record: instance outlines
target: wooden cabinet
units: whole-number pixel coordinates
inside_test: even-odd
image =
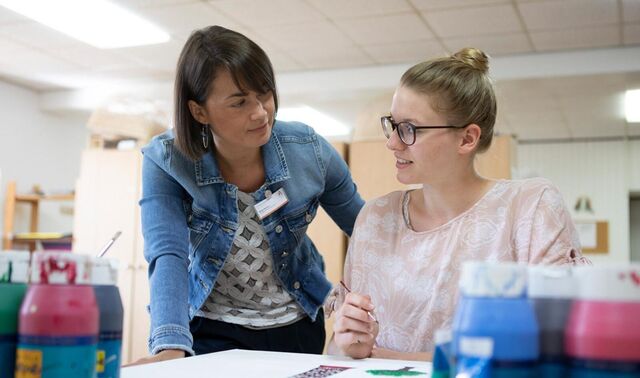
[[[498,135],[493,138],[490,148],[484,153],[477,155],[475,165],[478,172],[483,176],[496,179],[510,179],[512,174],[512,169],[517,167],[517,144],[514,138],[509,135]]]
[[[141,166],[142,156],[140,150],[114,150],[88,149],[83,152],[82,157],[80,175],[76,187],[76,195],[74,225],[74,251],[94,255],[112,236],[117,230],[123,233],[105,256],[119,260],[119,275],[118,284],[124,307],[123,351],[122,358],[124,364],[148,355],[147,346],[150,322],[146,307],[149,302],[149,292],[147,276],[147,265],[143,255],[143,242],[140,227],[140,213],[138,203],[141,191]]]
[[[335,284],[342,280],[344,262],[347,244],[347,237],[321,207],[317,213],[315,218],[308,229],[308,235],[323,257],[325,264],[325,269],[328,279]],[[333,317],[325,320],[325,327],[328,343],[333,333]],[[347,144],[337,142],[332,144],[344,159],[347,155]]]

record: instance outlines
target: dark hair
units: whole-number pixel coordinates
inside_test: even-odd
[[[188,106],[189,99],[203,106],[208,96],[211,92],[213,81],[221,68],[228,69],[236,85],[243,91],[250,90],[260,93],[272,92],[274,99],[276,113],[278,108],[278,101],[273,69],[272,65],[267,55],[259,46],[244,35],[220,26],[210,26],[193,32],[185,44],[181,53],[177,64],[174,95],[174,104],[175,138],[177,149],[192,160],[198,160],[206,151],[202,144],[201,130],[202,124],[193,118]]]
[[[444,115],[447,119],[448,124],[458,126],[474,123],[480,127],[482,132],[478,145],[477,152],[484,152],[490,147],[497,113],[497,103],[492,81],[488,75],[488,56],[479,49],[471,48],[465,48],[451,56],[431,60],[415,65],[405,72],[401,79],[401,85],[434,97],[433,110]]]

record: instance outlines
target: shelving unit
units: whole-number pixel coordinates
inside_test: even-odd
[[[4,224],[3,228],[2,243],[3,249],[8,250],[13,248],[14,244],[28,244],[30,252],[35,250],[36,244],[43,241],[53,241],[63,243],[71,242],[71,237],[54,237],[54,235],[49,235],[41,234],[34,237],[17,237],[14,231],[15,211],[18,204],[26,204],[30,206],[29,232],[38,234],[39,208],[40,201],[74,201],[74,194],[57,194],[49,195],[27,194],[18,194],[16,191],[16,182],[12,181],[8,183],[5,195]]]

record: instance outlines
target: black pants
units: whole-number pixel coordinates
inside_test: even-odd
[[[324,315],[321,308],[314,322],[308,316],[292,324],[280,327],[261,330],[254,330],[238,325],[209,319],[202,317],[195,317],[190,323],[190,328],[194,341],[193,349],[197,355],[233,349],[258,350],[316,354],[322,354],[325,342]]]

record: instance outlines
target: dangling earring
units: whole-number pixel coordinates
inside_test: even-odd
[[[209,136],[208,133],[208,125],[203,124],[201,130],[202,144],[205,150],[208,149]]]

